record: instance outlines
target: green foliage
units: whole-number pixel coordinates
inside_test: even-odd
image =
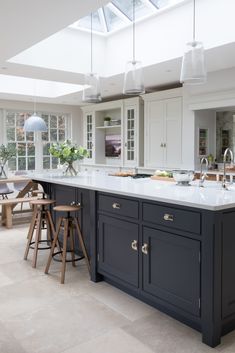
[[[60,159],[60,163],[62,164],[67,163],[69,164],[77,160],[81,160],[88,156],[88,153],[86,149],[85,149],[81,146],[76,145],[72,145],[71,141],[68,140],[62,143],[53,143],[50,148],[49,151],[52,156]]]
[[[3,165],[5,165],[6,162],[14,156],[15,156],[16,152],[12,147],[9,147],[2,144],[0,147],[0,163]]]

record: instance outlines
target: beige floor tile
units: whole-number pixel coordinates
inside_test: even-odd
[[[11,333],[11,331],[7,330],[0,322],[0,352],[3,353],[26,353],[19,342],[15,338]]]
[[[131,335],[137,338],[144,344],[151,348],[154,352],[158,353],[212,353],[216,351],[201,342],[201,334],[187,326],[171,318],[156,310],[156,312],[150,316],[137,321],[124,328],[125,331]]]
[[[5,274],[0,271],[0,287],[2,287],[13,284],[14,282]]]
[[[121,329],[117,329],[109,332],[103,335],[93,339],[87,342],[71,348],[62,353],[76,353],[80,352],[87,353],[146,353],[153,353],[153,351],[145,345],[135,338],[131,336]]]
[[[155,309],[133,297],[110,285],[106,283],[100,282],[91,288],[89,293],[97,299],[103,303],[107,305],[114,310],[120,313],[128,319],[134,321],[143,317],[149,315],[155,311]]]
[[[16,338],[28,353],[37,353],[41,352],[45,353],[60,352],[70,347],[89,340],[97,336],[105,333],[114,328],[121,327],[128,324],[128,320],[93,298],[85,295],[74,297],[68,297],[46,307],[38,309],[29,313],[13,317],[5,320],[4,324],[8,329],[13,331]]]

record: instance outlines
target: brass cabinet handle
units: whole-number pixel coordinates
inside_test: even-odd
[[[164,147],[162,142],[160,145],[160,147]]]
[[[164,214],[163,218],[164,218],[165,221],[169,221],[173,222],[174,220],[174,216],[170,214]]]
[[[113,203],[112,208],[115,209],[120,209],[121,207],[122,206],[118,203]]]
[[[141,249],[143,254],[148,255],[148,244],[146,243],[145,242]]]
[[[164,142],[163,147],[166,148],[166,143],[165,144]]]
[[[133,240],[131,243],[131,248],[135,251],[139,250],[138,249],[138,241],[137,240]]]

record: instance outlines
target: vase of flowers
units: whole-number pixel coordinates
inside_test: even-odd
[[[64,175],[69,176],[76,176],[78,172],[76,170],[74,167],[73,162],[81,160],[88,156],[88,153],[86,149],[81,146],[74,144],[69,140],[66,141],[62,143],[53,143],[51,146],[49,150],[50,154],[54,157],[59,158],[60,162],[60,164],[65,165],[66,165],[66,168],[64,172]]]
[[[7,177],[6,168],[6,164],[10,158],[11,159],[15,154],[15,151],[11,148],[2,144],[0,147],[0,179],[6,179]]]

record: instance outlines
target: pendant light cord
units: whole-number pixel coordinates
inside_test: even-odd
[[[195,4],[196,0],[193,0],[193,42],[195,42],[196,34],[195,36],[196,21],[196,16],[195,11],[196,13],[195,8],[196,7]]]
[[[90,47],[91,54],[91,73],[93,73],[93,17],[91,12],[91,34],[90,32],[91,38],[90,38],[91,40],[91,44],[90,42],[91,48]]]
[[[135,0],[133,0],[133,62],[135,62]]]
[[[36,114],[36,80],[34,80],[34,103],[33,107],[34,111],[34,114]]]

